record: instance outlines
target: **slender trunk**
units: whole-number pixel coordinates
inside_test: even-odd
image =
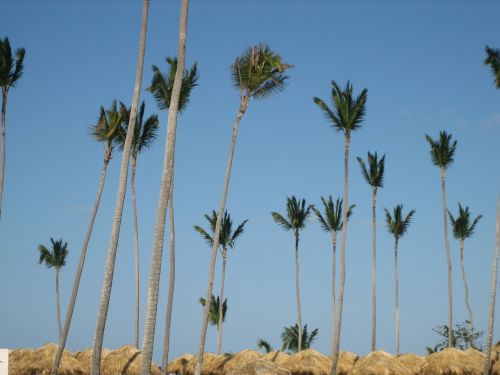
[[[333,230],[332,239],[332,245],[333,249],[332,256],[333,261],[332,264],[332,315],[331,319],[332,323],[332,356],[334,350],[335,328],[335,319],[336,303],[335,299],[336,291],[336,252],[337,232]]]
[[[490,361],[492,344],[494,324],[495,305],[496,299],[497,280],[498,270],[498,263],[500,252],[500,198],[499,198],[497,207],[496,230],[496,235],[495,248],[492,265],[492,279],[490,295],[490,305],[489,309],[488,330],[486,340],[486,344],[485,359],[483,375],[488,375],[490,371],[491,362]]]
[[[372,250],[372,330],[371,347],[371,351],[376,351],[376,198],[377,190],[378,189],[374,188],[372,194]]]
[[[224,248],[222,253],[223,265],[222,263],[221,285],[219,306],[218,319],[218,326],[217,349],[217,354],[221,354],[222,348],[222,338],[223,316],[223,308],[224,294],[225,276],[225,272],[227,257],[227,248]]]
[[[469,303],[469,293],[464,264],[464,240],[460,240],[460,251],[461,271],[464,284],[465,296],[465,302],[468,312],[469,321],[470,323],[470,327],[473,328],[473,315],[471,307]]]
[[[399,354],[399,345],[400,331],[399,308],[399,300],[398,267],[398,240],[396,237],[395,244],[394,253],[395,287],[395,330],[396,352],[396,356],[400,355]]]
[[[58,330],[59,344],[61,341],[62,336],[61,321],[60,307],[59,288],[59,269],[56,269],[56,302],[57,314]]]
[[[6,107],[7,103],[8,89],[2,88],[2,98],[1,121],[1,131],[2,135],[1,144],[2,148],[1,155],[0,179],[0,217],[1,219],[2,207],[2,201],[4,181],[5,168],[6,150]]]
[[[242,97],[237,117],[234,121],[229,154],[224,181],[224,186],[215,228],[214,239],[209,267],[209,276],[206,295],[205,299],[207,302],[211,300],[215,269],[215,265],[219,244],[222,216],[225,209],[225,205],[227,197],[231,171],[237,137],[238,129],[241,119],[248,107],[249,102],[249,98],[245,96],[246,97]],[[196,363],[194,375],[201,375],[201,370],[203,362],[203,356],[205,345],[210,307],[210,303],[205,303],[203,311],[203,317]]]
[[[347,226],[348,222],[347,218],[348,208],[348,166],[349,158],[350,136],[348,132],[345,136],[345,154],[344,167],[345,171],[344,178],[343,214],[343,222],[341,248],[341,259],[340,282],[338,298],[337,317],[336,321],[334,345],[332,362],[331,375],[336,375],[339,353],[341,328],[342,316],[343,301],[345,282],[345,248],[347,232]]]
[[[135,308],[134,331],[134,346],[139,349],[139,317],[140,295],[140,284],[139,261],[139,245],[138,232],[137,209],[136,198],[135,183],[135,179],[137,158],[134,154],[131,157],[131,189],[133,210],[134,222],[134,246],[135,268]]]
[[[159,287],[165,229],[166,213],[173,183],[173,175],[177,120],[181,88],[185,65],[185,53],[186,43],[188,10],[189,0],[182,0],[181,5],[179,25],[178,62],[172,90],[170,107],[168,113],[167,137],[165,150],[160,194],[157,209],[151,264],[147,297],[145,324],[143,343],[143,356],[141,366],[141,375],[150,375],[151,369],[158,301]]]
[[[170,208],[169,223],[170,255],[170,261],[169,284],[166,313],[164,341],[164,345],[162,359],[162,370],[164,375],[168,375],[167,371],[169,350],[171,321],[172,319],[173,302],[175,278],[175,236],[174,207],[173,194],[174,186],[172,181],[169,206]]]
[[[58,370],[69,332],[75,306],[84,265],[89,242],[100,202],[106,178],[107,170],[111,156],[111,150],[106,148],[103,165],[98,187],[97,194],[87,230],[81,250],[80,257],[75,276],[72,289],[72,293],[68,304],[65,321],[62,332],[62,335],[51,373],[52,375],[56,375]]]
[[[295,234],[295,251],[296,285],[296,290],[297,312],[298,336],[298,352],[302,351],[302,318],[301,313],[300,290],[299,267],[299,235],[298,230]]]
[[[115,208],[111,231],[111,237],[109,243],[100,303],[93,346],[91,375],[100,375],[100,369],[102,346],[111,293],[115,262],[126,190],[131,146],[136,124],[136,118],[141,86],[145,51],[146,35],[149,0],[144,0],[143,5],[137,67],[133,96],[127,133],[121,161],[120,170],[119,185],[116,199]]]
[[[443,211],[444,225],[445,247],[445,252],[447,260],[448,280],[448,347],[452,347],[453,340],[452,335],[453,320],[452,318],[453,314],[452,293],[452,268],[450,251],[449,247],[448,232],[448,219],[446,201],[446,195],[445,182],[446,178],[445,173],[445,169],[441,167],[442,196],[443,194]]]

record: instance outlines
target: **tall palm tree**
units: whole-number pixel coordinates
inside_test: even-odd
[[[394,250],[394,259],[395,281],[395,325],[396,347],[396,355],[399,355],[399,331],[400,326],[399,315],[399,309],[398,266],[398,246],[399,240],[406,232],[409,226],[411,219],[415,212],[415,210],[411,210],[404,218],[402,213],[403,205],[397,205],[393,211],[393,217],[386,208],[385,211],[387,228],[394,237],[395,241]]]
[[[210,308],[209,320],[210,324],[214,326],[219,325],[219,320],[225,321],[226,314],[227,310],[227,297],[222,304],[219,302],[223,300],[218,296],[216,297],[212,295],[211,299]],[[206,302],[205,298],[199,297],[199,303],[204,307]]]
[[[373,154],[368,151],[367,160],[367,166],[363,159],[359,157],[356,157],[360,165],[363,176],[372,189],[372,326],[371,347],[371,351],[376,351],[376,201],[378,188],[383,187],[383,180],[385,165],[385,155],[378,161],[377,151]]]
[[[206,297],[210,298],[212,292],[217,252],[219,247],[221,223],[227,197],[232,164],[240,121],[248,108],[251,99],[263,99],[283,90],[289,78],[283,73],[292,66],[284,63],[280,55],[274,52],[266,45],[261,44],[249,48],[239,57],[235,61],[231,67],[232,77],[235,87],[239,89],[240,97],[240,104],[236,118],[233,124],[231,143],[224,181],[224,186],[217,218],[214,240],[209,267],[209,274]],[[208,322],[209,308],[205,306],[203,316],[196,367],[194,375],[200,375],[203,362],[203,356],[205,345]]]
[[[149,5],[149,0],[144,0],[143,3],[138,55],[134,89],[126,138],[121,159],[119,183],[109,243],[100,303],[97,320],[95,336],[93,345],[92,364],[91,375],[99,375],[100,371],[101,356],[104,333],[111,293],[115,262],[118,243],[127,184],[129,162],[132,145],[133,136],[135,131],[136,119],[142,82],[146,37],[147,24]]]
[[[484,366],[483,375],[488,375],[490,372],[491,360],[490,362],[493,335],[494,323],[495,306],[496,298],[497,280],[498,272],[498,262],[500,255],[500,199],[499,197],[497,206],[496,229],[496,235],[495,248],[493,257],[492,268],[492,279],[490,297],[489,317],[488,322],[488,328],[486,340],[485,361]]]
[[[454,236],[459,241],[460,249],[460,253],[461,269],[465,292],[465,302],[468,312],[470,326],[473,327],[473,315],[471,307],[469,303],[469,293],[464,264],[464,241],[472,235],[478,222],[482,217],[482,215],[477,216],[471,223],[470,218],[470,214],[469,209],[466,205],[465,210],[459,202],[459,212],[456,218],[448,211],[449,216]]]
[[[127,112],[126,107],[122,104],[118,107],[117,102],[113,101],[112,105],[106,110],[101,106],[99,110],[99,117],[97,123],[90,127],[90,133],[93,138],[103,144],[104,152],[103,163],[97,191],[97,193],[90,219],[81,249],[79,261],[73,283],[71,296],[68,305],[60,343],[55,359],[52,371],[52,375],[56,375],[60,362],[69,332],[77,297],[87,251],[93,228],[100,202],[107,174],[107,168],[112,157],[116,140],[119,134],[121,124],[126,120]]]
[[[335,333],[331,375],[336,375],[339,352],[341,328],[344,291],[345,285],[345,248],[347,233],[348,191],[348,175],[349,153],[351,133],[360,128],[366,112],[367,89],[363,89],[357,97],[353,97],[353,87],[348,81],[343,91],[334,80],[332,82],[332,88],[331,97],[333,108],[332,110],[324,101],[317,97],[313,99],[323,112],[325,117],[338,132],[343,132],[345,141],[344,172],[343,221],[344,225],[342,229],[341,256],[340,287],[339,286],[337,313],[335,325]]]
[[[294,196],[290,197],[287,197],[287,211],[286,218],[277,212],[271,212],[272,216],[275,222],[287,231],[292,230],[294,235],[295,243],[295,262],[296,290],[297,312],[298,336],[298,351],[302,351],[302,318],[301,313],[300,292],[299,269],[299,243],[300,231],[305,228],[306,221],[313,207],[311,204],[306,207],[305,199],[298,199]]]
[[[302,335],[302,350],[309,349],[314,341],[319,332],[318,327],[309,333],[307,327],[307,323],[301,330],[297,324],[293,325],[295,326],[285,327],[281,336],[282,342],[282,346],[281,351],[289,350],[292,353],[296,353],[301,350],[299,347],[299,340]]]
[[[343,225],[342,224],[342,199],[338,197],[335,203],[334,203],[330,195],[328,201],[321,197],[324,208],[324,215],[314,207],[312,208],[323,230],[330,233],[332,237],[332,257],[333,261],[332,270],[332,353],[334,348],[335,326],[335,315],[336,305],[335,301],[336,289],[336,254],[337,238],[338,232],[342,230]],[[347,218],[349,219],[355,206],[356,205],[351,205],[348,211]]]
[[[52,245],[50,251],[48,248],[41,244],[38,246],[39,254],[39,264],[45,264],[49,269],[54,268],[56,272],[56,306],[58,327],[59,341],[61,341],[61,337],[62,333],[61,326],[60,305],[59,298],[59,275],[61,268],[65,266],[66,260],[68,254],[67,243],[63,244],[62,239],[55,241],[51,238],[50,240]]]
[[[226,269],[227,255],[228,248],[234,248],[236,239],[243,233],[245,225],[248,219],[243,221],[233,232],[232,227],[232,221],[230,215],[226,210],[223,217],[221,227],[221,232],[219,238],[222,261],[221,283],[220,298],[222,301],[224,297],[225,269]],[[200,233],[210,247],[213,246],[213,241],[217,217],[217,212],[213,209],[211,216],[205,214],[205,217],[210,226],[212,234],[207,233],[204,229],[198,226],[194,226],[195,230]],[[217,340],[217,354],[221,354],[222,338],[222,324],[223,318],[222,309],[222,303],[219,307],[218,337]]]
[[[131,176],[130,183],[131,187],[134,223],[134,246],[135,268],[135,278],[136,282],[135,289],[135,308],[134,331],[134,344],[137,349],[139,346],[139,301],[140,297],[139,290],[139,246],[138,231],[137,210],[135,184],[135,179],[138,155],[144,150],[150,147],[158,135],[159,123],[157,115],[152,115],[144,121],[145,102],[142,102],[137,117],[133,136],[130,156],[131,160]],[[121,150],[124,148],[128,126],[128,123],[123,123],[118,140]],[[128,113],[126,118],[131,117]]]
[[[494,81],[497,89],[500,89],[500,49],[491,48],[487,46],[485,47],[487,56],[484,62],[485,65],[489,65],[491,68],[492,73],[494,76]]]
[[[443,207],[444,230],[445,248],[445,252],[447,260],[448,282],[448,347],[452,347],[453,310],[452,301],[452,270],[451,257],[449,248],[448,229],[448,220],[446,201],[446,170],[453,162],[456,149],[457,141],[451,141],[452,135],[444,131],[441,131],[437,140],[433,140],[429,135],[424,135],[431,148],[431,157],[433,164],[440,168],[441,176],[442,195]]]
[[[0,216],[1,218],[2,206],[2,201],[4,181],[5,171],[6,147],[6,113],[7,99],[10,88],[15,87],[22,75],[24,66],[23,63],[25,55],[25,48],[20,48],[15,51],[15,58],[13,57],[9,40],[6,36],[2,41],[0,38],[0,86],[2,90],[1,128],[2,135],[1,148],[0,179]]]

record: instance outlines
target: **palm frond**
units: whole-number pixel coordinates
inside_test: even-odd
[[[403,211],[403,205],[401,204],[395,207],[393,211],[393,216],[391,216],[391,213],[384,207],[385,212],[386,220],[387,227],[389,231],[395,238],[397,240],[403,236],[406,232],[408,228],[412,218],[416,210],[411,210],[403,219],[402,209]]]
[[[48,268],[53,268],[60,269],[65,266],[68,254],[67,243],[63,244],[62,239],[56,241],[51,237],[51,248],[50,250],[45,246],[41,244],[38,246],[39,254],[39,259],[38,263],[40,264],[44,263]]]
[[[362,174],[367,183],[376,191],[379,187],[383,187],[383,181],[385,165],[385,154],[379,161],[377,151],[373,154],[369,152],[367,156],[368,169],[363,159],[359,157],[357,157],[358,162],[361,168]]]
[[[292,229],[292,225],[280,214],[276,212],[271,212],[271,214],[275,222],[279,225],[284,229],[287,230],[287,231]]]
[[[470,237],[474,233],[476,225],[482,217],[482,215],[477,216],[471,223],[469,208],[466,205],[465,209],[459,202],[459,212],[456,218],[448,211],[448,213],[450,220],[454,236],[457,240],[461,240],[463,241]]]
[[[204,238],[206,242],[209,246],[213,246],[214,241],[212,237],[202,228],[198,226],[194,226],[194,229]]]
[[[487,55],[486,59],[484,60],[484,64],[490,66],[492,73],[494,77],[494,82],[496,86],[496,88],[500,88],[500,49],[490,48],[489,46],[485,46],[485,50]]]
[[[17,49],[15,53],[15,60],[13,59],[11,46],[9,40],[6,36],[2,41],[0,38],[0,86],[4,90],[9,90],[9,88],[16,86],[18,81],[21,77],[23,73],[24,65],[23,65],[25,54],[25,49],[21,48]]]
[[[265,349],[263,350],[267,353],[269,353],[273,351],[273,349],[270,343],[267,341],[261,338],[259,338],[257,342],[257,347],[260,349]]]
[[[454,161],[454,155],[456,151],[457,141],[451,142],[452,135],[447,133],[446,131],[441,131],[437,140],[432,139],[429,135],[425,135],[425,138],[431,148],[430,152],[433,164],[441,168],[447,169]]]

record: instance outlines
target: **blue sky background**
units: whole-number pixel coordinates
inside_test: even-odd
[[[362,128],[352,135],[349,202],[357,205],[349,225],[347,244],[347,276],[341,349],[363,354],[370,349],[371,227],[371,193],[354,158],[372,150],[386,155],[385,187],[378,192],[378,348],[394,352],[393,240],[386,231],[382,210],[403,202],[405,210],[416,209],[413,223],[400,243],[401,352],[423,353],[439,339],[431,329],[447,320],[447,290],[439,170],[432,165],[424,133],[436,138],[440,130],[450,131],[458,142],[456,158],[447,175],[449,208],[455,213],[459,202],[470,207],[473,215],[484,214],[473,237],[466,242],[466,265],[476,326],[486,330],[495,224],[495,211],[499,190],[500,91],[495,89],[489,68],[483,65],[485,44],[500,48],[498,26],[499,3],[491,1],[355,1],[191,1],[186,62],[199,64],[200,84],[192,93],[191,104],[180,118],[177,137],[175,183],[177,273],[171,345],[171,358],[198,348],[202,311],[197,299],[205,293],[210,251],[192,225],[207,226],[203,215],[219,204],[233,120],[240,100],[230,80],[229,66],[246,47],[263,41],[294,65],[286,91],[267,100],[252,102],[240,128],[227,207],[236,223],[249,218],[246,230],[229,256],[226,283],[229,310],[224,329],[223,351],[232,352],[254,347],[259,336],[278,346],[283,327],[296,321],[292,233],[283,232],[272,220],[270,211],[285,212],[286,197],[293,194],[319,206],[321,196],[341,196],[343,187],[344,136],[331,129],[312,99],[314,95],[329,101],[332,78],[342,85],[350,79],[356,92],[368,87],[367,115]],[[13,47],[26,47],[25,72],[17,88],[10,91],[7,112],[7,165],[0,235],[0,280],[2,299],[0,311],[0,347],[34,347],[57,340],[55,312],[54,272],[38,264],[37,245],[61,237],[69,243],[70,256],[61,276],[62,309],[65,313],[76,265],[95,197],[104,149],[88,135],[88,127],[97,120],[99,106],[109,107],[114,98],[130,104],[134,82],[141,8],[141,1],[3,1],[0,5],[0,37],[8,36]],[[77,351],[92,345],[117,186],[120,154],[117,150],[112,159],[90,246],[67,348]],[[330,295],[331,259],[330,240],[312,217],[302,235],[300,246],[303,322],[321,331],[313,347],[327,355],[330,351]],[[137,180],[141,257],[141,330],[165,139],[166,113],[157,109],[151,94],[141,91],[147,114],[158,113],[162,127],[157,143],[139,158]],[[110,349],[133,341],[134,298],[132,206],[127,195],[104,345]],[[143,87],[150,85],[152,63],[166,70],[165,57],[176,54],[179,1],[151,1]],[[458,243],[452,238],[455,323],[466,320],[462,281],[459,274]],[[169,262],[165,252],[154,359],[159,362],[162,347]],[[216,328],[210,326],[206,350],[216,349]],[[218,268],[214,290],[219,293],[220,279]]]

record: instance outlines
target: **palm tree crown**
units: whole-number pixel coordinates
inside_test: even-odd
[[[110,108],[106,111],[101,105],[99,112],[99,118],[97,123],[90,128],[90,133],[93,138],[98,141],[106,144],[107,149],[112,150],[114,142],[115,143],[119,135],[122,124],[128,120],[128,112],[126,107],[122,102],[119,109],[116,100],[114,100]]]
[[[298,326],[296,323],[294,326],[284,327],[284,331],[281,335],[282,343],[282,351],[288,350],[293,353],[296,353],[298,350]],[[302,350],[309,349],[314,341],[319,331],[318,327],[310,333],[307,331],[307,324],[303,327],[302,334]]]
[[[54,268],[57,270],[59,270],[66,265],[66,258],[68,254],[67,243],[62,244],[62,239],[55,241],[51,238],[50,240],[52,245],[51,251],[46,246],[39,244],[38,249],[40,254],[38,264],[45,264],[49,268]]]
[[[431,147],[431,156],[433,164],[444,169],[445,169],[453,163],[457,144],[457,140],[451,142],[452,135],[447,133],[446,131],[441,131],[439,135],[439,139],[433,140],[430,136],[426,135],[424,136]]]
[[[279,225],[286,230],[293,230],[295,234],[301,229],[305,227],[306,220],[310,214],[313,205],[305,206],[306,204],[305,199],[298,199],[294,196],[290,197],[287,197],[287,218],[276,212],[271,213],[274,220]]]
[[[452,227],[454,236],[457,240],[461,240],[463,241],[471,236],[474,232],[476,226],[478,222],[482,217],[482,215],[477,216],[471,223],[470,220],[470,213],[468,207],[463,208],[459,202],[459,213],[456,219],[449,211],[448,212]]]
[[[209,320],[211,325],[218,325],[219,320],[220,300],[218,295],[216,299],[212,294],[211,300],[209,316]],[[227,308],[227,298],[223,301],[222,308],[222,320],[224,323],[226,314]],[[203,297],[199,298],[199,303],[203,306],[205,306],[206,301]]]
[[[355,98],[353,98],[353,89],[352,84],[348,81],[343,91],[336,82],[332,80],[332,88],[331,99],[335,109],[334,110],[330,109],[324,101],[317,97],[313,98],[314,102],[323,110],[325,116],[332,124],[337,131],[342,132],[348,137],[352,131],[360,128],[366,111],[365,107],[367,96],[367,89],[363,89],[359,95]]]
[[[328,200],[321,196],[321,200],[324,206],[324,217],[321,212],[314,207],[312,208],[322,228],[326,232],[337,232],[341,231],[343,226],[342,217],[342,213],[343,199],[337,198],[336,202],[334,203],[330,195]],[[348,210],[347,217],[349,219],[355,206],[356,205],[351,205]]]
[[[25,49],[21,48],[17,49],[15,53],[15,60],[13,59],[12,52],[9,40],[6,36],[2,41],[0,38],[0,87],[2,87],[2,91],[8,91],[10,87],[15,87],[18,81],[22,75],[24,66],[23,63],[25,55]]]
[[[485,65],[490,65],[491,69],[492,72],[495,78],[494,80],[496,87],[496,88],[500,88],[500,49],[496,49],[486,46],[485,49],[486,49],[487,57],[484,61]]]
[[[357,159],[359,163],[364,177],[367,183],[375,190],[380,187],[383,187],[383,181],[385,165],[385,154],[379,161],[378,158],[377,151],[373,154],[368,151],[367,159],[368,165],[368,169],[363,159],[357,156]]]
[[[389,231],[395,238],[397,240],[403,236],[407,230],[410,223],[411,219],[415,212],[415,210],[411,210],[403,219],[402,213],[403,205],[397,205],[393,211],[393,218],[388,210],[384,208],[386,216],[386,221],[387,227]]]
[[[222,219],[221,223],[221,227],[219,240],[219,244],[223,249],[232,248],[234,247],[236,239],[244,232],[244,227],[248,219],[243,221],[236,229],[233,233],[232,226],[232,221],[230,215],[226,210]],[[211,217],[207,214],[204,215],[206,219],[209,223],[212,235],[208,233],[202,228],[198,226],[194,226],[195,230],[201,234],[202,236],[210,246],[213,246],[213,233],[215,233],[215,229],[217,218],[217,212],[213,209]]]

